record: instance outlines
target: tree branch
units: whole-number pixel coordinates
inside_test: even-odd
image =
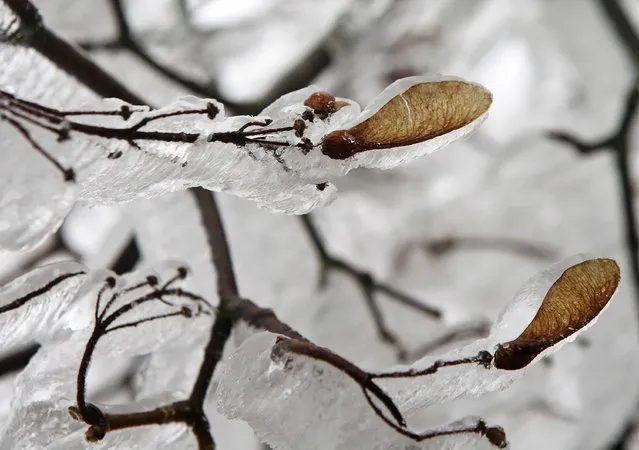
[[[506,445],[504,431],[498,427],[488,428],[481,420],[475,426],[443,431],[418,434],[407,431],[404,419],[392,400],[373,380],[384,375],[367,373],[328,349],[316,346],[286,325],[280,322],[272,311],[261,309],[251,302],[240,298],[224,228],[213,194],[200,188],[192,190],[198,204],[216,272],[219,305],[201,366],[190,397],[186,400],[165,405],[149,411],[126,414],[105,414],[94,405],[86,402],[84,395],[84,381],[92,352],[99,338],[92,335],[81,364],[78,385],[78,405],[69,409],[70,415],[89,424],[86,436],[89,441],[100,440],[110,431],[131,427],[172,422],[183,422],[191,428],[201,450],[213,450],[215,446],[203,406],[211,378],[235,323],[243,319],[250,325],[263,327],[282,336],[273,349],[274,356],[288,352],[317,359],[337,368],[360,385],[367,400],[377,415],[397,431],[415,440],[460,433],[477,433],[488,438],[492,444],[501,448]],[[58,38],[43,25],[34,7],[26,0],[7,0],[8,5],[20,19],[22,35],[34,49],[101,95],[119,97],[130,103],[143,104],[142,100],[130,92],[74,48]],[[152,288],[152,292],[134,300],[108,314],[119,294],[113,294],[100,313],[101,296],[115,285],[108,278],[96,301],[96,335],[104,335],[119,327],[108,328],[118,319],[144,302],[163,300],[163,296],[172,294],[189,298],[200,298],[175,288],[169,289],[170,280],[157,290],[158,279],[148,277],[146,282],[134,286],[122,292],[129,292],[146,287]],[[327,254],[318,238],[315,242],[317,251],[323,254],[327,264],[335,266],[357,278],[367,292],[378,290],[392,296],[399,301],[437,318],[441,313],[376,281],[370,276]],[[438,368],[452,365],[484,363],[485,355],[481,357],[436,363]],[[375,396],[387,409],[396,422],[389,420],[371,399]],[[143,320],[126,323],[119,328],[140,325]],[[423,376],[431,374],[421,371],[401,376]],[[147,321],[170,316],[165,314],[149,317]],[[307,217],[306,223],[313,225]]]
[[[126,88],[75,48],[58,37],[44,25],[35,7],[27,0],[6,0],[6,4],[19,19],[23,36],[29,36],[28,45],[85,85],[104,97],[117,97],[132,104],[146,104],[143,100]],[[209,243],[212,247],[213,261],[217,272],[221,306],[225,296],[237,291],[228,248],[223,228],[211,231],[211,227],[223,226],[213,196],[209,194],[206,199],[195,190],[199,205],[204,205],[208,201],[210,206],[202,213],[204,225],[209,233]],[[218,314],[205,353],[204,359],[193,390],[194,395],[204,395],[220,355],[216,348],[223,347],[230,332],[225,336],[217,331],[215,327],[227,329],[219,325],[219,320],[225,320],[226,314]],[[189,423],[201,450],[207,450],[216,448],[209,430],[208,421],[203,411],[204,397],[195,401],[192,395],[189,401],[195,403],[194,420]],[[225,338],[224,342],[216,342],[221,338]],[[221,244],[221,248],[214,247]]]
[[[231,302],[239,296],[230,251],[223,224],[215,199],[212,193],[202,188],[194,188],[192,192],[198,205],[207,235],[207,240],[212,252],[213,264],[216,270],[217,288],[219,303],[215,321],[204,354],[204,359],[192,390],[189,401],[203,412],[203,403],[214,371],[222,356],[225,344],[230,336],[235,319],[229,308]]]

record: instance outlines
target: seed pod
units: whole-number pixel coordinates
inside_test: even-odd
[[[575,333],[592,321],[610,301],[620,282],[620,269],[616,262],[610,259],[592,259],[577,264],[567,269],[548,291],[536,315],[527,327],[516,339],[500,345],[494,355],[494,367],[506,370],[517,370],[526,366],[545,349],[554,345]]]

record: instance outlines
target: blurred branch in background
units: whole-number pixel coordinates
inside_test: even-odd
[[[36,344],[33,344],[3,356],[0,360],[0,377],[16,372],[20,371],[27,365],[30,360],[36,353],[39,350],[40,346]]]
[[[600,0],[601,8],[631,60],[634,71],[632,84],[627,92],[624,104],[624,108],[617,127],[610,136],[589,142],[583,140],[577,136],[561,131],[555,131],[548,133],[548,137],[572,146],[583,155],[587,155],[600,151],[612,151],[614,158],[616,175],[618,180],[622,196],[623,218],[626,246],[632,272],[633,286],[635,292],[637,307],[637,312],[639,315],[639,233],[634,205],[634,199],[631,164],[631,137],[633,120],[636,114],[639,101],[639,37],[622,5],[619,0]],[[637,426],[637,419],[635,416],[618,439],[607,450],[625,450]]]
[[[256,115],[265,107],[284,94],[305,87],[315,79],[319,73],[331,63],[331,56],[325,45],[321,45],[311,52],[288,73],[283,76],[277,84],[259,102],[243,103],[233,102],[228,99],[217,89],[215,80],[205,83],[199,82],[185,76],[173,68],[161,63],[149,53],[136,37],[130,26],[122,0],[110,0],[117,24],[118,36],[114,41],[102,42],[84,42],[78,43],[86,50],[127,50],[134,54],[154,69],[170,80],[184,87],[195,94],[203,97],[215,99],[223,103],[237,115]]]
[[[311,216],[305,214],[301,219],[305,230],[310,238],[317,256],[321,263],[319,285],[321,289],[327,286],[329,273],[334,270],[347,274],[358,284],[373,318],[379,337],[396,350],[398,359],[404,361],[407,357],[407,352],[396,335],[387,326],[374,294],[381,293],[393,300],[418,312],[430,318],[440,319],[443,313],[437,308],[430,306],[407,294],[375,279],[369,272],[355,267],[342,259],[330,254],[327,249]]]

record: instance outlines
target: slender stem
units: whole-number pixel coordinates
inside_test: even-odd
[[[19,308],[31,300],[45,293],[64,281],[68,279],[76,276],[85,274],[85,272],[81,271],[80,272],[68,273],[58,276],[43,286],[30,292],[27,294],[7,304],[0,307],[0,314]]]
[[[103,334],[103,330],[97,322],[93,331],[86,344],[78,371],[76,391],[76,399],[78,411],[80,416],[85,422],[94,425],[90,421],[90,416],[88,413],[86,398],[86,379],[92,357],[98,342]]]
[[[204,358],[190,396],[191,401],[201,408],[205,399],[207,390],[214,371],[222,355],[225,344],[229,337],[236,319],[229,309],[229,303],[234,299],[238,298],[239,294],[229,247],[220,213],[214,197],[210,192],[202,188],[195,188],[190,191],[194,196],[200,212],[202,221],[205,226],[207,241],[211,250],[212,261],[216,271],[217,289],[219,304],[215,321],[204,354]]]
[[[167,405],[150,410],[137,413],[117,414],[108,414],[108,431],[112,431],[139,426],[144,426],[154,424],[162,424],[174,422],[183,422],[188,420],[188,414],[190,408],[187,402],[178,402]]]
[[[206,232],[208,244],[212,254],[212,261],[216,270],[217,288],[217,292],[221,302],[227,299],[239,297],[238,289],[236,280],[230,251],[224,227],[218,207],[214,195],[203,188],[193,188],[191,191],[196,200]]]
[[[416,349],[411,351],[403,362],[410,361],[414,361],[434,352],[451,343],[466,339],[475,339],[487,336],[490,330],[491,322],[486,321],[482,322],[472,323],[450,329],[440,336],[422,345]]]
[[[413,369],[375,374],[370,375],[373,379],[394,378],[414,378],[434,374],[441,368],[471,364],[478,364],[488,369],[494,357],[488,351],[481,351],[476,356],[446,361],[436,361],[425,369]]]

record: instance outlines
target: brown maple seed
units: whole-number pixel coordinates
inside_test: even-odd
[[[404,146],[422,142],[458,129],[474,121],[487,111],[492,101],[492,95],[483,87],[463,81],[448,81],[426,82],[417,84],[391,99],[369,118],[347,130],[336,130],[326,136],[322,145],[322,152],[333,159],[345,159],[364,151]]]
[[[594,319],[607,304],[615,292],[620,282],[620,268],[613,259],[591,259],[575,265],[567,269],[548,291],[537,313],[526,329],[516,339],[500,345],[494,355],[494,366],[506,370],[516,370],[525,367],[542,351],[575,333]]]

